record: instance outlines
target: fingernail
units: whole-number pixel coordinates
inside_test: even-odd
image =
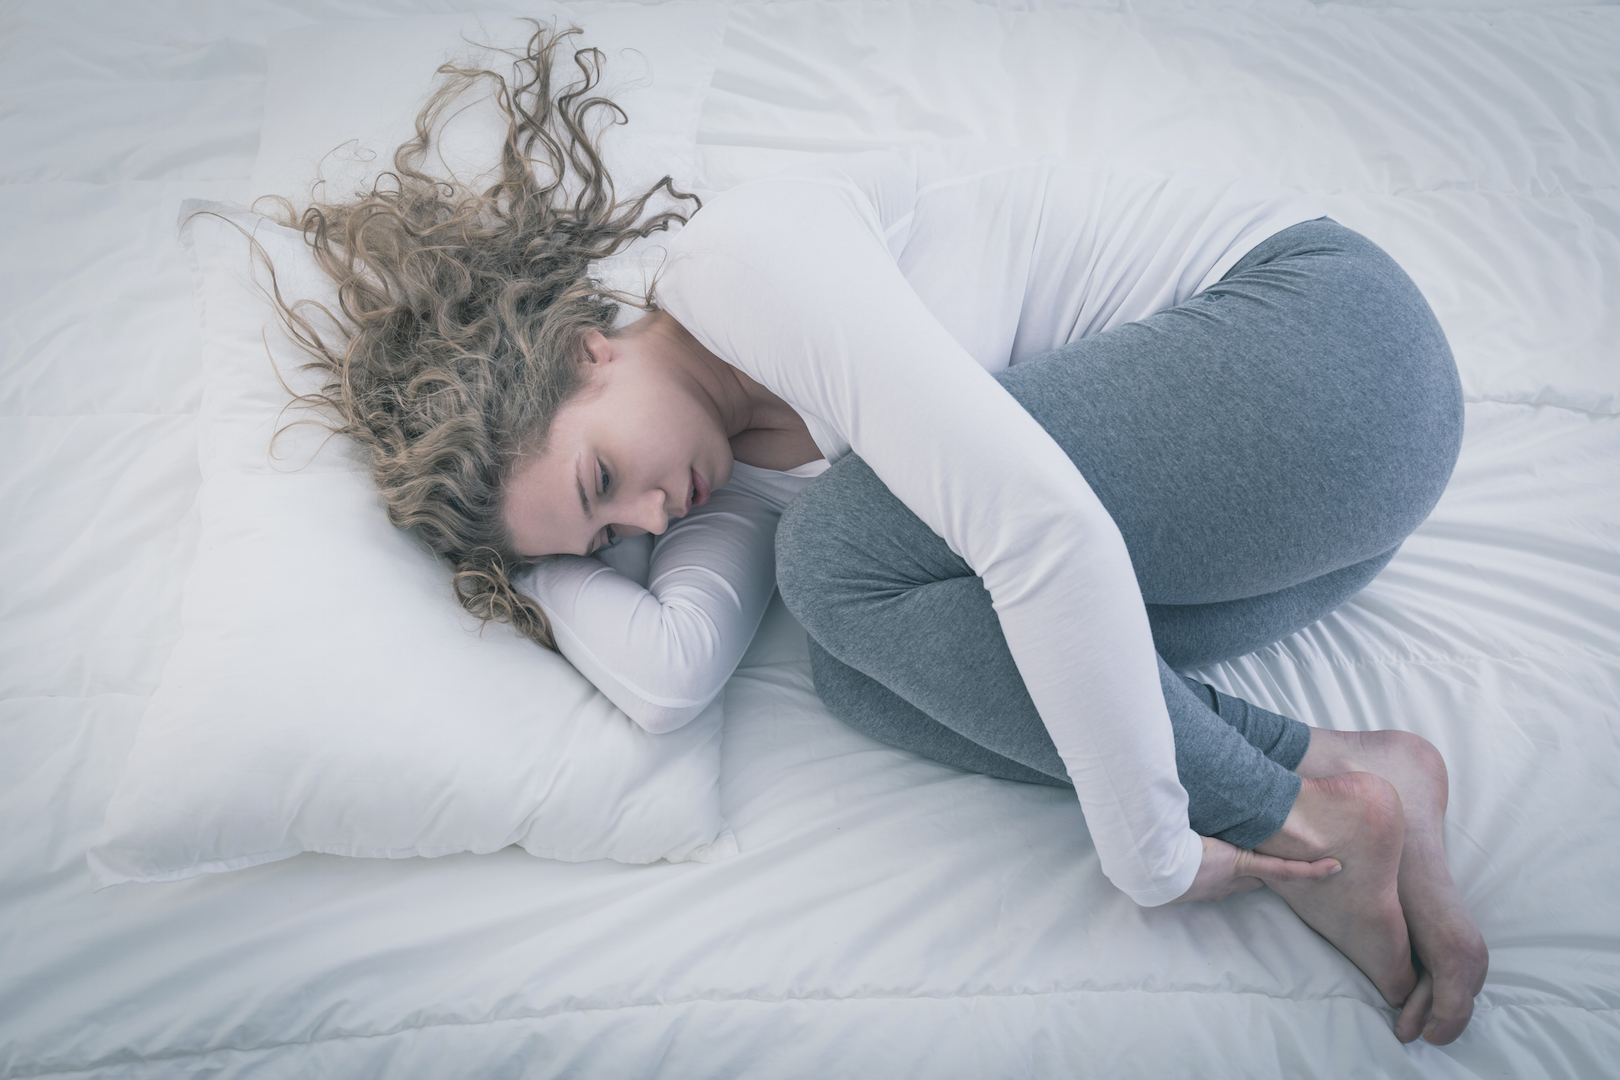
[[[1436,1029],[1437,1025],[1436,1020],[1432,1018],[1426,1023],[1422,1033],[1424,1038],[1427,1039],[1432,1036]]]
[[[1329,871],[1329,875],[1337,874],[1342,871],[1343,867],[1341,863],[1336,863]]]

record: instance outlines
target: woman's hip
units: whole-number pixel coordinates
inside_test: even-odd
[[[1249,252],[1220,282],[1177,307],[1059,348],[1003,372],[998,379],[1070,455],[1122,530],[1148,603],[1209,604],[1272,592],[1371,558],[1396,546],[1433,509],[1454,465],[1462,430],[1461,388],[1445,337],[1421,293],[1390,257],[1365,238],[1325,218],[1286,229]]]

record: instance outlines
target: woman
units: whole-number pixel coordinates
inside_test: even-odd
[[[1366,972],[1400,1014],[1397,1035],[1447,1043],[1463,1030],[1485,971],[1485,949],[1444,867],[1445,768],[1427,742],[1394,731],[1358,737],[1310,729],[1177,677],[1169,669],[1242,654],[1318,620],[1368,581],[1439,498],[1460,442],[1460,399],[1448,349],[1422,297],[1386,255],[1300,197],[1251,181],[1192,175],[1148,179],[1077,169],[984,147],[934,147],[833,161],[729,191],[676,236],[647,316],[620,330],[590,264],[682,215],[643,216],[654,192],[617,204],[590,137],[592,58],[579,53],[585,83],[551,95],[552,37],[540,33],[514,92],[496,98],[512,119],[497,185],[472,193],[421,172],[438,111],[481,72],[457,72],[396,157],[397,187],[307,213],[304,225],[356,328],[341,354],[307,340],[333,376],[324,398],[370,455],[392,517],[454,563],[463,604],[561,650],[632,716],[657,731],[695,716],[736,665],[778,577],[785,601],[810,631],[816,686],[834,712],[877,737],[967,769],[1076,788],[1105,873],[1140,904],[1216,898],[1266,882]],[[646,587],[586,556],[635,533],[658,534]]]

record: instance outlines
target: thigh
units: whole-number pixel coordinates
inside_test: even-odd
[[[1070,455],[1121,529],[1148,604],[1207,605],[1271,594],[1376,558],[1395,547],[1431,510],[1452,471],[1461,437],[1461,390],[1444,336],[1420,293],[1398,266],[1370,240],[1324,219],[1285,230],[1250,252],[1221,282],[1177,307],[1071,344],[1003,372],[998,379]]]
[[[1194,605],[1146,605],[1155,646],[1163,659],[1174,668],[1196,667],[1245,655],[1290,635],[1328,615],[1369,583],[1394,555],[1395,548],[1378,556],[1277,592],[1223,602]]]
[[[995,735],[1003,735],[1008,728],[1024,728],[1021,740],[1033,754],[1031,765],[1016,761],[933,718],[876,679],[840,661],[811,638],[808,642],[815,690],[829,710],[851,728],[882,742],[967,771],[1000,778],[1059,787],[1071,787],[1066,770],[1037,716],[1032,724],[1003,716],[984,718]],[[1021,684],[1009,688],[1009,697],[1022,693]],[[970,733],[983,738],[987,732],[977,731]]]
[[[1068,775],[1008,650],[987,593],[976,577],[964,576],[916,584],[909,577],[934,554],[896,573],[868,563],[859,549],[831,550],[819,541],[828,526],[824,520],[788,514],[778,535],[781,550],[798,553],[783,586],[784,599],[810,632],[810,655],[816,690],[830,710],[848,724],[876,739],[964,769],[1009,779],[1068,787]],[[1159,674],[1174,741],[1177,771],[1188,796],[1189,822],[1195,830],[1249,848],[1271,835],[1287,816],[1300,782],[1291,771],[1310,740],[1302,724],[1223,696],[1177,675],[1160,659]],[[866,505],[878,514],[899,504],[857,458],[829,474],[812,490],[846,504]],[[852,570],[841,564],[852,557],[861,565]]]
[[[943,672],[969,671],[978,677],[960,691],[987,715],[1001,715],[1009,692],[999,670],[1012,665],[988,596],[972,568],[884,485],[859,456],[849,454],[829,469],[791,505],[777,532],[777,575],[783,598],[802,623],[843,658],[885,648],[894,624],[886,613],[905,608],[904,631],[916,693],[955,682]],[[1232,601],[1184,605],[1146,604],[1156,650],[1171,668],[1188,668],[1241,656],[1282,639],[1328,615],[1369,583],[1396,552],[1394,548],[1361,562],[1274,592]]]
[[[1316,621],[1365,585],[1438,499],[1460,444],[1460,393],[1448,349],[1422,297],[1388,257],[1369,242],[1329,221],[1291,228],[1259,246],[1215,287],[1177,308],[1072,344],[1004,372],[999,379],[1070,455],[1120,527],[1131,555],[1160,650],[1178,667],[1241,655]],[[874,612],[921,588],[908,606],[920,621],[906,628],[923,659],[917,678],[926,684],[929,664],[980,666],[995,626],[971,642],[950,628],[930,647],[931,622],[949,628],[952,588],[922,588],[974,574],[852,454],[836,464],[791,506],[778,535],[778,573],[784,597],[806,626],[823,625],[823,643],[844,659],[864,646],[847,638],[873,619],[820,621],[812,610]]]

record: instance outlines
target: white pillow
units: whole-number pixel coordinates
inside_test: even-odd
[[[481,629],[453,600],[447,573],[416,541],[391,526],[350,445],[311,424],[288,429],[269,456],[270,434],[293,418],[275,370],[297,391],[319,381],[297,369],[305,357],[282,331],[262,290],[269,278],[252,257],[246,229],[272,261],[283,296],[331,301],[334,292],[299,234],[250,213],[213,204],[189,203],[182,209],[204,339],[205,391],[199,422],[201,540],[182,600],[183,633],[147,711],[89,862],[95,885],[174,880],[282,859],[304,851],[387,858],[491,851],[516,843],[532,854],[568,860],[713,860],[736,851],[718,810],[720,704],[678,732],[654,736],[635,726],[564,661],[497,624]],[[700,74],[674,89],[693,113],[713,62],[712,49]],[[587,8],[573,9],[591,31]]]

